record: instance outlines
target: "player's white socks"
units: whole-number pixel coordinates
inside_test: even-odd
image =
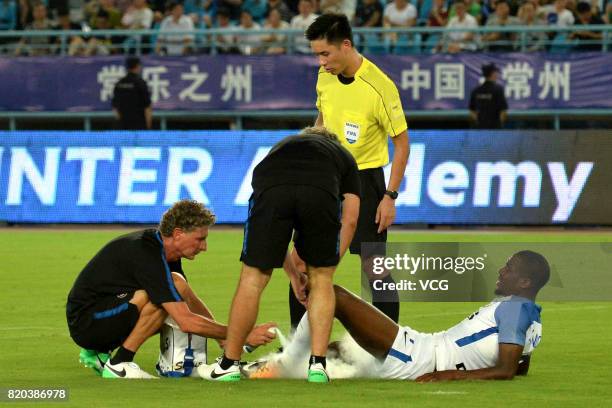
[[[290,342],[285,348],[283,354],[292,359],[298,359],[301,357],[307,358],[310,352],[311,335],[309,322],[308,319],[308,314],[306,311],[296,329]]]

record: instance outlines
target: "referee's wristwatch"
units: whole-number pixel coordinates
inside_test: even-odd
[[[397,191],[387,190],[385,191],[385,195],[389,196],[390,198],[394,200],[398,198],[398,193]]]

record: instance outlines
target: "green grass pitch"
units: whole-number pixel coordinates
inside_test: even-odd
[[[0,229],[0,245],[3,265],[0,274],[0,311],[0,388],[65,387],[69,388],[69,402],[55,403],[51,406],[100,407],[114,406],[129,407],[214,407],[241,406],[276,407],[354,407],[375,406],[462,407],[515,406],[519,407],[568,406],[607,406],[612,399],[612,361],[610,349],[612,302],[543,302],[543,341],[534,354],[529,376],[506,382],[465,382],[425,384],[395,381],[358,380],[338,380],[324,386],[289,380],[245,381],[235,384],[208,383],[197,379],[164,379],[156,381],[119,381],[103,380],[78,364],[78,347],[69,339],[64,312],[66,296],[79,270],[103,244],[125,230],[17,229]],[[184,268],[194,288],[211,308],[220,321],[226,322],[231,298],[237,282],[242,234],[240,230],[213,229],[209,238],[209,250],[192,262],[184,261]],[[558,241],[612,241],[612,233],[559,232],[471,232],[465,233],[393,232],[389,241]],[[479,304],[461,303],[402,303],[401,322],[421,331],[437,331],[449,327],[476,309]],[[287,280],[282,271],[276,271],[262,301],[258,321],[276,321],[286,333],[288,328]],[[335,281],[355,291],[359,288],[357,258],[351,255],[343,260]],[[153,372],[158,350],[157,339],[150,339],[139,352],[135,359],[146,371]],[[211,342],[209,359],[220,354],[216,343]],[[51,404],[38,402],[15,405],[40,407]],[[341,325],[335,324],[334,337],[341,335]],[[256,352],[255,356],[273,350],[269,347]]]

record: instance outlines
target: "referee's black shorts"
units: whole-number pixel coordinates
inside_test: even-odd
[[[289,243],[294,229],[296,234],[294,244],[301,258],[309,265],[316,267],[336,266],[339,262],[339,241],[341,225],[341,200],[323,189],[307,185],[278,185],[260,192],[255,190],[249,201],[249,216],[244,228],[243,248],[240,260],[247,265],[264,270],[282,267]]]
[[[128,302],[134,294],[129,292],[124,294],[110,296],[100,299],[93,305],[79,312],[74,316],[68,316],[68,323],[70,334],[75,343],[84,348],[101,352],[107,352],[115,349],[122,344],[134,328],[139,317],[139,312],[137,306]]]
[[[361,183],[361,194],[360,209],[357,228],[350,246],[350,254],[362,254],[362,243],[385,243],[387,240],[387,229],[378,234],[378,224],[375,222],[377,209],[379,204],[383,198],[386,190],[386,186],[384,176],[383,168],[359,170],[359,175]],[[384,246],[377,245],[378,250]],[[385,255],[383,254],[373,253],[372,255]]]

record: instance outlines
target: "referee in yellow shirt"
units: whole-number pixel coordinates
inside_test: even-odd
[[[393,223],[396,214],[395,203],[408,159],[409,145],[406,120],[397,88],[391,79],[375,65],[358,53],[353,44],[352,30],[346,16],[341,14],[325,14],[320,16],[310,25],[305,34],[320,65],[317,86],[317,107],[319,111],[315,126],[324,126],[337,135],[345,147],[352,153],[358,165],[362,192],[358,226],[350,248],[351,254],[360,254],[362,271],[368,274],[370,286],[375,279],[381,279],[385,282],[393,282],[391,275],[373,276],[371,262],[372,257],[381,253],[361,253],[361,242],[374,242],[385,243],[387,239],[387,228]],[[373,304],[397,323],[399,315],[399,299],[396,291],[373,291]],[[394,144],[394,152],[389,183],[386,187],[382,168],[389,163],[388,136]],[[292,325],[298,323],[301,316],[299,301],[290,298]],[[294,256],[297,264],[300,260]]]

